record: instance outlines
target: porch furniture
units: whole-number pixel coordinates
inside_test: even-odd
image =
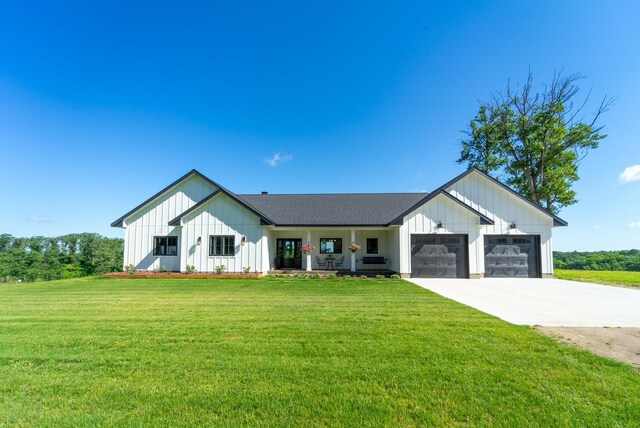
[[[334,269],[334,265],[335,259],[333,256],[330,255],[325,258],[325,262],[327,266],[326,268],[329,269]]]
[[[342,256],[340,257],[335,259],[335,268],[337,268],[342,267],[344,260],[344,256]]]
[[[318,268],[322,269],[326,268],[327,264],[327,262],[322,260],[319,256],[315,256],[316,262],[316,266],[317,264]]]
[[[386,264],[388,260],[384,257],[380,256],[364,256],[362,259],[362,265],[379,264]]]

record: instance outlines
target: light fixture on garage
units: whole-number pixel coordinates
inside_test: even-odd
[[[516,229],[517,227],[517,226],[515,222],[511,222],[509,226],[510,229]]]
[[[241,246],[244,246],[246,242],[246,237],[244,236],[242,236],[241,241]]]
[[[436,229],[440,229],[443,228],[443,225],[441,221],[438,221],[437,226],[436,224]]]
[[[196,241],[196,245],[199,246],[201,245],[201,237],[198,237]]]

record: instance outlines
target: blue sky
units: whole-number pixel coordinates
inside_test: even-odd
[[[640,164],[640,139],[636,124],[640,115],[640,3],[635,1],[595,2],[358,2],[246,2],[166,4],[159,2],[24,2],[3,2],[0,15],[0,202],[0,231],[20,236],[61,234],[86,231],[122,237],[121,229],[110,229],[110,222],[193,167],[238,193],[371,192],[432,190],[465,169],[455,163],[463,130],[483,99],[504,87],[507,80],[522,81],[530,68],[539,84],[549,80],[555,70],[584,73],[583,95],[592,89],[593,104],[605,95],[618,96],[617,103],[602,119],[608,138],[582,162],[576,190],[580,201],[560,213],[571,225],[553,230],[556,250],[640,248],[640,180],[621,182],[623,169]]]

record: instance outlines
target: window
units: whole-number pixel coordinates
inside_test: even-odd
[[[342,254],[342,238],[320,238],[320,254]]]
[[[378,254],[378,238],[367,238],[366,241],[366,253],[369,254]]]
[[[507,239],[505,238],[488,238],[488,243],[491,244],[507,244]]]
[[[178,240],[177,236],[158,236],[154,238],[153,256],[177,256]]]
[[[415,244],[432,245],[436,243],[436,239],[435,236],[431,235],[413,235],[415,242]]]
[[[235,254],[235,236],[210,236],[210,247],[209,256],[231,256]]]
[[[531,244],[532,242],[531,238],[514,238],[513,241],[514,244]]]

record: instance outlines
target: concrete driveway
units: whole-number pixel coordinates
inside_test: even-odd
[[[553,279],[482,279],[478,280],[460,279],[420,279],[412,278],[411,282],[446,297],[500,318],[514,324],[527,325],[579,327],[640,327],[640,290]]]

